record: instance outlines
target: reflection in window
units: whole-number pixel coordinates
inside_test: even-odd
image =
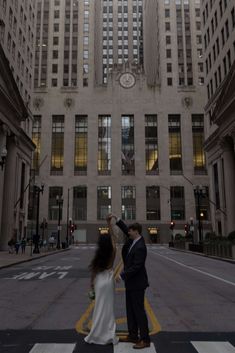
[[[77,187],[73,187],[73,220],[86,220],[87,218],[87,187],[85,186],[75,186]]]
[[[57,115],[52,117],[52,142],[51,163],[51,171],[54,172],[62,172],[63,170],[64,156],[64,116],[62,115]]]
[[[147,186],[146,189],[146,219],[149,220],[160,220],[160,190],[159,186]]]
[[[57,194],[60,198],[63,194],[63,189],[64,188],[55,186],[56,187],[49,187],[49,212],[48,216],[49,220],[58,220],[59,216],[59,206],[56,199],[57,198]],[[62,220],[62,217],[63,207],[61,207],[60,212],[60,216]]]
[[[75,148],[74,167],[74,171],[79,173],[80,174],[86,174],[87,170],[87,155],[88,143],[87,145],[88,138],[87,133],[88,135],[87,128],[88,130],[87,121],[87,116],[80,115],[76,115],[75,120]]]
[[[98,121],[98,173],[101,174],[110,174],[111,172],[111,117],[109,116],[99,116]]]
[[[122,205],[122,219],[127,220],[135,220],[136,218],[136,191],[134,186],[123,186],[121,187]]]
[[[37,174],[39,171],[40,156],[41,148],[41,117],[40,115],[36,115],[35,117],[34,115],[34,119],[32,131],[32,140],[36,147],[33,154],[33,168]]]
[[[107,216],[110,212],[111,214],[111,186],[100,186],[102,187],[97,187],[97,219],[99,220],[106,219]]]
[[[203,147],[204,141],[204,118],[203,114],[193,114],[192,117],[192,124],[193,144],[193,155],[194,169],[195,173],[199,174],[200,173],[205,173],[206,169],[205,160],[205,155]]]
[[[169,140],[169,150],[170,166],[170,170],[172,174],[177,174],[181,172],[182,172],[182,162],[181,141],[181,132],[180,119],[180,115],[170,115],[168,116]]]
[[[135,171],[135,165],[134,144],[134,117],[132,116],[122,116],[122,151],[121,155],[122,161],[122,174],[124,175],[128,174],[130,175],[134,175]]]
[[[182,186],[174,186],[170,188],[171,202],[171,219],[174,220],[184,220],[185,218],[185,206],[184,187]]]
[[[146,173],[149,174],[156,174],[158,171],[158,145],[157,124],[157,116],[155,115],[146,115],[145,118],[145,145],[146,167]]]

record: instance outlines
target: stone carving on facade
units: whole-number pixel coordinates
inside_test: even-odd
[[[68,97],[64,99],[64,105],[67,109],[71,109],[74,105],[74,100],[71,98]]]
[[[184,97],[182,100],[182,102],[183,106],[187,108],[191,107],[193,103],[193,99],[190,97]]]
[[[44,101],[43,98],[39,97],[35,97],[33,101],[33,105],[36,110],[40,110],[43,105],[44,105]]]

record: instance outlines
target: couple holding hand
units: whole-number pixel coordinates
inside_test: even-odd
[[[98,246],[95,255],[90,265],[91,275],[91,285],[95,292],[95,305],[92,320],[92,325],[90,333],[85,338],[85,342],[104,345],[111,343],[116,344],[119,342],[132,342],[134,349],[140,349],[150,347],[150,339],[149,335],[148,322],[144,306],[145,289],[149,286],[145,263],[147,254],[147,250],[144,239],[141,234],[142,230],[142,226],[138,223],[127,226],[122,220],[111,214],[107,218],[110,231],[110,235],[99,235]],[[117,281],[124,280],[126,291],[126,310],[127,318],[128,336],[119,339],[116,335],[116,327],[114,309],[114,298],[115,288],[113,268],[116,252],[116,237],[112,220],[115,220],[115,224],[121,229],[126,236],[126,240],[122,249],[122,256],[124,268],[117,280]]]

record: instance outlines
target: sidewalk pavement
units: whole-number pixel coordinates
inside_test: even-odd
[[[44,248],[40,248],[40,252],[39,254],[35,254],[31,253],[33,250],[33,248],[31,252],[31,246],[26,246],[26,250],[24,254],[21,253],[21,248],[19,249],[19,253],[17,254],[15,253],[11,254],[7,251],[0,251],[0,269],[5,268],[16,265],[22,263],[35,260],[39,258],[45,257],[51,255],[52,255],[69,250],[69,248],[58,250],[56,248],[52,249]]]

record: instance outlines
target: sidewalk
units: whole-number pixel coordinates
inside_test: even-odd
[[[26,249],[25,254],[21,254],[21,248],[19,249],[19,253],[17,254],[15,253],[11,254],[7,251],[0,251],[0,269],[9,267],[18,264],[30,261],[36,260],[36,259],[52,255],[69,250],[69,248],[58,250],[56,248],[52,249],[42,248],[40,250],[40,254],[32,254],[31,256],[31,246],[26,246]]]
[[[230,258],[220,257],[209,255],[205,255],[207,254],[191,251],[185,249],[181,249],[172,247],[170,247],[170,249],[175,251],[184,252],[190,254],[199,255],[197,256],[207,257],[213,259],[222,261],[227,262],[234,264],[235,264],[235,260],[234,260]]]

